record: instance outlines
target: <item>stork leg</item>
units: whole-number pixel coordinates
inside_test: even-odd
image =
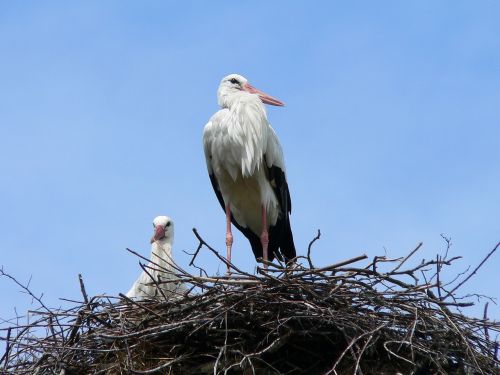
[[[230,203],[226,204],[226,236],[227,258],[228,262],[231,262],[231,252],[232,248],[233,240],[231,225],[231,218]],[[227,274],[229,275],[231,274],[230,267],[231,266],[227,265]]]
[[[262,205],[262,232],[260,237],[263,251],[264,267],[267,270],[268,266],[266,262],[268,261],[268,249],[269,239],[267,225],[267,216],[266,209],[264,205]]]

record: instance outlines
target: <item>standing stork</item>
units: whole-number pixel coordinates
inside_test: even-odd
[[[205,156],[211,183],[219,201],[226,214],[226,236],[227,258],[230,262],[233,239],[231,228],[231,222],[249,239],[255,258],[264,258],[264,267],[267,268],[266,260],[272,261],[275,255],[280,259],[287,261],[295,257],[296,253],[289,218],[291,210],[291,201],[285,174],[284,158],[281,146],[276,134],[268,122],[264,103],[277,106],[284,106],[282,102],[251,86],[243,75],[231,74],[222,79],[217,92],[218,100],[221,109],[211,117],[204,129],[203,139]]]

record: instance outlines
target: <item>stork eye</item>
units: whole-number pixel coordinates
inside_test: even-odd
[[[165,228],[170,226],[172,224],[169,222],[167,222],[165,226]]]
[[[229,81],[234,84],[239,84],[239,81],[237,79],[233,78]]]

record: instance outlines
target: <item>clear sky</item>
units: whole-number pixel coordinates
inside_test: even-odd
[[[404,256],[422,240],[425,245],[415,261],[445,250],[441,232],[453,239],[452,255],[463,256],[447,277],[478,264],[500,239],[500,1],[424,1],[247,1],[92,1],[0,2],[0,266],[24,283],[31,279],[31,287],[50,306],[65,305],[58,298],[80,299],[77,273],[83,274],[89,294],[126,292],[140,272],[136,258],[124,250],[128,246],[148,256],[153,217],[164,213],[175,219],[175,258],[185,267],[198,243],[190,230],[195,226],[209,243],[224,252],[225,218],[208,180],[202,148],[202,127],[217,109],[216,90],[221,77],[233,72],[245,75],[253,85],[286,102],[285,108],[269,108],[268,115],[283,144],[293,205],[292,223],[299,254],[303,254],[319,227],[324,234],[313,250],[315,264],[328,265],[360,254]],[[496,254],[462,290],[500,298],[500,254]],[[30,299],[6,278],[0,278],[0,317],[7,319],[30,308]],[[250,272],[256,266],[248,242],[241,236],[235,237],[234,262]],[[224,272],[224,267],[206,252],[198,261],[211,273]],[[500,319],[500,307],[490,305],[490,316]],[[482,304],[467,311],[480,316]]]

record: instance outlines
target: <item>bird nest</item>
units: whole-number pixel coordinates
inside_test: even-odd
[[[493,339],[500,331],[500,324],[486,319],[479,319],[469,318],[460,310],[473,304],[457,296],[457,290],[469,279],[500,244],[472,272],[460,274],[456,280],[447,284],[442,280],[443,270],[459,257],[448,258],[448,254],[409,267],[409,260],[419,249],[420,245],[403,258],[376,257],[370,260],[364,255],[325,267],[315,268],[310,257],[312,241],[307,254],[292,267],[271,263],[266,271],[259,268],[256,275],[243,272],[233,265],[231,277],[210,277],[202,271],[198,277],[177,268],[177,276],[192,290],[177,298],[161,295],[156,300],[134,301],[125,297],[87,296],[81,279],[83,302],[73,302],[73,307],[65,310],[47,308],[40,299],[40,309],[30,313],[29,322],[3,329],[2,339],[7,341],[7,348],[0,362],[0,373],[21,374],[317,374],[499,374],[498,343]],[[204,245],[224,262],[223,258],[195,232],[200,242],[196,255]]]

